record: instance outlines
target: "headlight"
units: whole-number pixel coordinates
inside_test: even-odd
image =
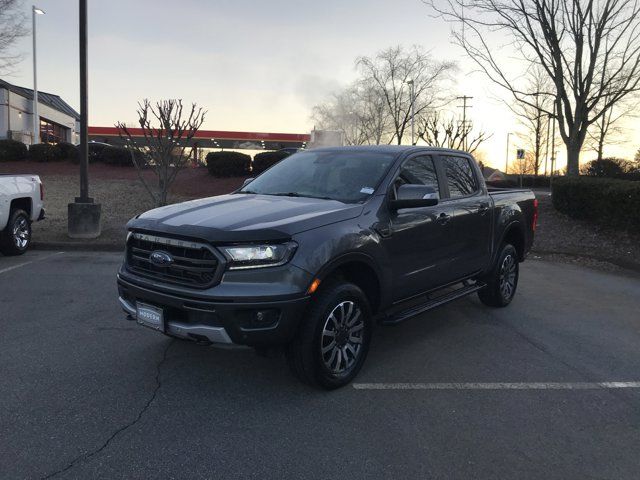
[[[298,246],[294,241],[280,244],[266,244],[244,245],[219,247],[227,259],[229,269],[233,270],[270,267],[282,265],[288,262]]]

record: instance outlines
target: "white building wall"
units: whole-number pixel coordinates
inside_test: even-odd
[[[6,89],[0,89],[0,138],[6,138],[10,129],[13,133],[13,139],[21,141],[26,144],[31,144],[33,137],[33,126],[32,101]],[[38,113],[40,117],[58,124],[68,129],[66,141],[72,143],[77,144],[79,140],[77,133],[79,130],[79,126],[74,117],[69,116],[50,107],[39,102]]]

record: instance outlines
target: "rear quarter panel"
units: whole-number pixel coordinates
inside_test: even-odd
[[[494,257],[506,234],[510,228],[515,227],[520,228],[524,236],[524,255],[529,252],[533,244],[534,235],[533,228],[534,206],[535,194],[529,190],[503,190],[491,189],[489,193],[494,203]]]

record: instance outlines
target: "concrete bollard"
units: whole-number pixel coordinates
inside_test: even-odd
[[[100,217],[101,219],[101,204],[91,203],[85,203],[75,202],[68,204],[68,235],[70,238],[89,239],[97,238],[101,232]]]

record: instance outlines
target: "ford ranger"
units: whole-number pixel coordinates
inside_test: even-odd
[[[366,358],[374,324],[392,325],[476,291],[483,304],[503,308],[513,300],[518,283],[519,266],[532,246],[537,217],[537,201],[529,190],[488,190],[476,161],[465,152],[427,147],[375,146],[311,149],[292,154],[230,194],[161,207],[139,215],[129,222],[125,258],[117,277],[120,304],[129,318],[169,336],[201,342],[246,345],[261,349],[283,347],[291,369],[302,381],[330,389],[345,385],[355,377]]]

